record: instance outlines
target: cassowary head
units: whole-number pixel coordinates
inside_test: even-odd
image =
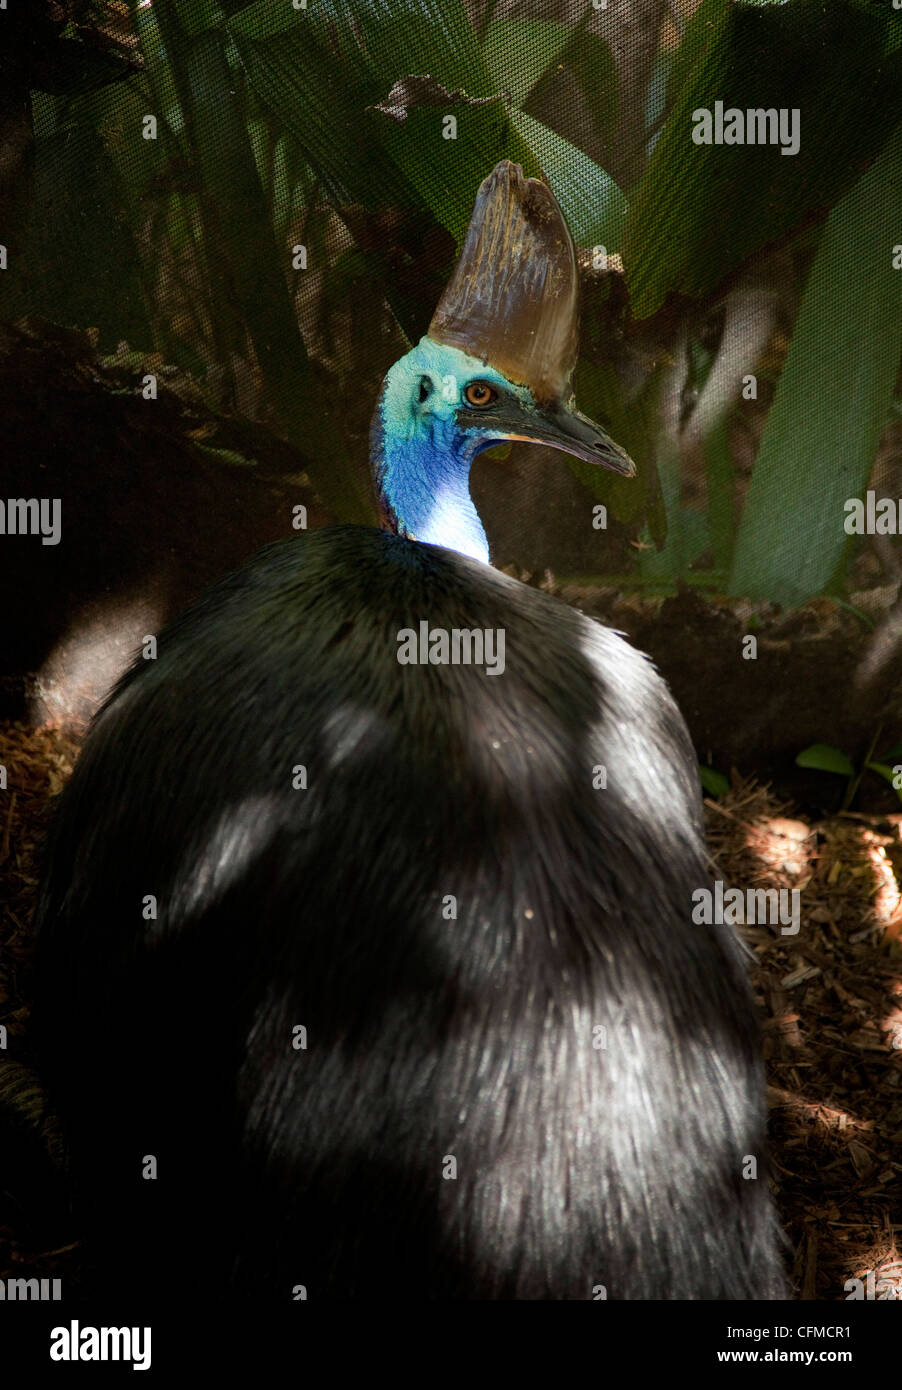
[[[477,453],[503,440],[524,440],[545,444],[628,476],[636,471],[631,459],[606,433],[574,407],[570,381],[578,349],[578,277],[573,242],[560,209],[547,183],[523,177],[521,168],[504,159],[480,187],[460,259],[432,319],[428,334],[388,371],[370,430],[372,457],[383,505],[391,524],[404,536],[441,545],[488,562],[488,543],[469,491],[470,466]]]

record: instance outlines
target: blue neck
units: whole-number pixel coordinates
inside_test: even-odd
[[[462,432],[455,423],[462,384],[476,372],[487,378],[495,373],[457,349],[441,346],[426,338],[389,370],[376,410],[371,433],[371,453],[381,497],[390,522],[401,535],[442,546],[489,563],[489,545],[469,490],[470,467],[476,454],[494,441],[473,431]],[[428,379],[433,385],[426,400],[421,400],[421,383]]]

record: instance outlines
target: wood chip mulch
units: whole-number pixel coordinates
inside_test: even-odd
[[[34,1119],[48,1155],[59,1157],[60,1139],[52,1118],[43,1113],[41,1092],[35,1076],[28,1069],[27,1035],[29,972],[33,955],[32,914],[37,887],[42,844],[54,797],[60,793],[73,768],[81,741],[75,732],[53,727],[34,728],[12,722],[0,724],[0,764],[5,768],[7,789],[0,791],[0,1024],[6,1028],[6,1047],[0,1051],[0,1125],[18,1122],[26,1113]],[[23,1210],[4,1182],[3,1150],[0,1146],[0,1278],[69,1276],[78,1268],[78,1250],[60,1229],[59,1238],[36,1244],[29,1217],[43,1213]],[[0,1129],[0,1142],[6,1139],[6,1132]]]
[[[771,1120],[773,1178],[789,1245],[788,1257],[794,1283],[803,1299],[841,1300],[848,1297],[847,1281],[858,1279],[871,1297],[902,1298],[902,958],[902,813],[873,818],[848,814],[813,823],[800,818],[762,786],[735,778],[730,793],[705,805],[714,875],[731,887],[800,890],[801,928],[797,935],[781,935],[780,925],[739,927],[754,956],[752,976],[763,1019]],[[8,786],[0,795],[0,1021],[8,1030],[7,1050],[0,1052],[0,1067],[15,1066],[28,1016],[28,972],[33,946],[30,924],[42,841],[51,802],[71,772],[79,745],[78,733],[62,728],[0,724],[0,762],[7,768]],[[55,1248],[29,1248],[0,1182],[0,1276],[70,1272],[77,1269],[78,1251],[61,1240]]]
[[[739,929],[756,956],[752,976],[764,1019],[773,1165],[778,1201],[793,1253],[791,1271],[801,1299],[847,1299],[855,1290],[846,1281],[860,1279],[865,1297],[902,1298],[902,1034],[902,814],[875,817],[847,814],[814,823],[797,818],[762,786],[734,781],[732,791],[718,802],[706,801],[709,846],[719,878],[735,888],[800,889],[800,929],[797,935],[782,935],[780,926],[744,926]]]

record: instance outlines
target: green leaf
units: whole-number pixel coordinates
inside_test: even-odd
[[[222,24],[225,17],[222,7],[214,0],[172,0],[181,29],[187,36],[194,36]],[[290,0],[283,6],[291,13]]]
[[[502,96],[485,104],[469,106],[465,100],[411,107],[404,123],[378,112],[372,113],[382,148],[390,155],[395,166],[408,178],[433,214],[460,244],[466,232],[476,191],[487,174],[500,159],[508,157],[521,164],[527,176],[540,174],[540,163],[516,128],[528,118],[512,114]],[[443,136],[444,118],[452,114],[457,120],[457,139],[447,140]]]
[[[563,137],[577,144],[585,140],[584,111],[588,111],[601,138],[609,141],[616,118],[618,102],[616,66],[609,46],[601,36],[587,31],[583,22],[567,30],[567,42],[557,61],[550,65],[528,93],[524,103],[525,112],[542,120]],[[567,85],[560,89],[568,74],[579,85],[582,101],[574,104]],[[585,8],[585,22],[591,18],[592,10]]]
[[[549,68],[560,60],[572,37],[572,30],[557,22],[536,20],[498,20],[490,24],[483,41],[482,53],[493,83],[498,90],[507,90],[515,107],[521,107],[530,91]]]
[[[563,56],[563,62],[571,68],[580,86],[598,131],[604,136],[610,135],[618,110],[618,85],[616,64],[608,44],[598,34],[584,33],[575,37]]]
[[[894,22],[888,26],[884,47],[885,54],[889,55],[902,47],[902,14],[897,19],[894,15]]]
[[[308,10],[306,24],[262,41],[249,36],[262,31],[260,5],[242,13],[229,26],[246,72],[261,102],[288,128],[335,201],[360,203],[370,209],[392,206],[429,209],[459,242],[465,233],[475,191],[491,167],[503,156],[521,162],[527,175],[547,170],[577,239],[617,248],[625,221],[626,203],[613,181],[579,150],[528,115],[511,112],[484,63],[459,0],[406,1],[386,7],[372,0],[350,7],[327,0],[318,0],[315,15]],[[397,117],[384,111],[396,83],[412,74],[430,77],[432,90],[410,99]],[[551,25],[541,29],[543,40],[569,41],[570,31]],[[444,116],[457,119],[457,139],[444,139]]]
[[[319,43],[338,49],[343,59],[363,63],[371,79],[385,89],[398,78],[410,74],[429,74],[450,89],[462,88],[474,96],[489,96],[495,91],[462,0],[309,0],[305,33],[316,36]]]
[[[548,175],[558,201],[566,217],[575,241],[585,247],[604,246],[608,253],[619,252],[622,243],[628,210],[626,198],[614,180],[588,156],[547,126],[521,111],[512,114],[512,121]]]
[[[896,769],[878,762],[867,762],[865,767],[877,773],[887,781],[897,793],[900,801],[902,801],[902,787],[896,784],[899,774]]]
[[[756,5],[725,0],[719,7],[712,5],[701,28],[691,24],[686,58],[677,62],[671,88],[679,95],[632,197],[623,251],[633,311],[639,318],[654,313],[671,293],[706,296],[751,255],[784,236],[811,213],[831,206],[855,182],[902,115],[902,52],[883,55],[889,8],[865,11],[848,0],[786,0],[785,4]],[[700,145],[693,142],[694,111],[712,110],[719,99],[726,108],[799,110],[799,152],[785,156],[776,145]],[[855,92],[855,120],[849,117],[849,93]]]
[[[380,144],[366,109],[386,95],[387,87],[371,80],[361,59],[344,59],[319,44],[311,31],[300,37],[294,32],[263,41],[251,40],[236,32],[232,35],[247,76],[263,106],[274,114],[291,135],[336,202],[358,202],[371,209],[389,206],[420,207],[423,202]]]
[[[230,300],[250,336],[271,404],[284,434],[310,454],[309,475],[326,505],[342,520],[371,522],[372,508],[367,488],[345,454],[338,418],[329,412],[330,398],[318,392],[288,292],[282,254],[277,247],[245,117],[226,57],[226,35],[212,28],[188,39],[178,30],[165,0],[157,0],[156,10],[170,53],[176,55],[188,136],[204,190],[201,207],[207,256],[220,261],[215,286],[221,331],[229,332]]]
[[[699,764],[699,774],[702,786],[706,792],[715,797],[720,797],[729,792],[731,784],[728,778],[721,773],[710,767]]]
[[[388,6],[377,0],[360,0],[352,6],[335,0],[319,0],[307,13],[305,24],[260,42],[248,36],[261,30],[251,22],[257,15],[248,10],[229,24],[238,52],[260,101],[289,129],[335,202],[354,202],[372,210],[390,206],[417,209],[428,207],[459,241],[464,234],[475,191],[494,163],[505,155],[522,163],[527,173],[538,174],[539,162],[511,123],[510,112],[490,76],[460,0],[395,0]],[[396,84],[414,74],[432,82],[432,100],[422,93],[395,116],[384,110]],[[444,139],[443,116],[454,115],[458,123],[457,139]]]
[[[703,513],[680,507],[673,517],[668,516],[667,542],[661,550],[642,550],[639,556],[639,570],[643,581],[657,582],[686,577],[693,563],[711,546],[708,516]]]
[[[602,501],[619,521],[633,525],[642,517],[647,517],[653,540],[664,542],[667,526],[653,444],[657,431],[660,370],[651,377],[638,399],[626,406],[621,380],[612,364],[599,365],[585,356],[578,361],[574,374],[574,392],[581,409],[610,433],[627,451],[637,464],[638,477],[626,478],[568,456],[566,461],[572,472],[595,497]]]
[[[228,17],[227,24],[230,33],[252,39],[261,40],[292,30],[297,26],[309,26],[314,16],[314,0],[308,0],[308,10],[295,11],[290,0],[257,0],[257,2],[246,6]]]
[[[715,567],[728,573],[732,557],[735,525],[734,513],[735,477],[730,442],[730,421],[728,414],[717,421],[704,441],[704,449],[708,502],[708,523]]]
[[[702,0],[689,21],[670,69],[667,84],[667,101],[673,105],[697,66],[704,58],[722,31],[722,23],[726,12],[727,0]]]
[[[304,351],[292,314],[246,124],[232,89],[232,81],[224,55],[224,41],[221,35],[210,30],[190,41],[185,50],[186,99],[190,112],[193,144],[207,197],[216,207],[218,232],[229,258],[229,267],[242,312],[252,334],[262,370],[283,372],[288,361],[303,365]]]
[[[854,767],[846,755],[840,750],[831,746],[820,744],[815,744],[799,753],[795,760],[797,766],[838,774],[849,777],[854,776]]]
[[[902,227],[902,128],[900,124],[869,171],[831,212],[809,277],[790,348],[762,438],[740,525],[729,594],[796,604],[823,590],[841,559],[846,543],[844,502],[866,488],[894,385],[902,346],[902,273],[892,268],[892,250]]]

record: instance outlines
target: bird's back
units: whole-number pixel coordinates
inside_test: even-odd
[[[83,1220],[94,1229],[98,1282],[291,1297],[301,1285],[311,1298],[542,1297],[767,1297],[783,1293],[767,1177],[743,1178],[743,1158],[763,1156],[763,1117],[755,1022],[740,948],[729,928],[692,925],[692,890],[707,885],[694,757],[679,713],[652,666],[622,640],[554,599],[454,553],[366,529],[340,528],[270,547],[161,634],[157,660],[137,662],[98,717],[58,812],[39,909],[41,939],[36,1026],[52,1089],[67,1123]],[[503,632],[503,670],[473,664],[399,663],[399,632]]]

